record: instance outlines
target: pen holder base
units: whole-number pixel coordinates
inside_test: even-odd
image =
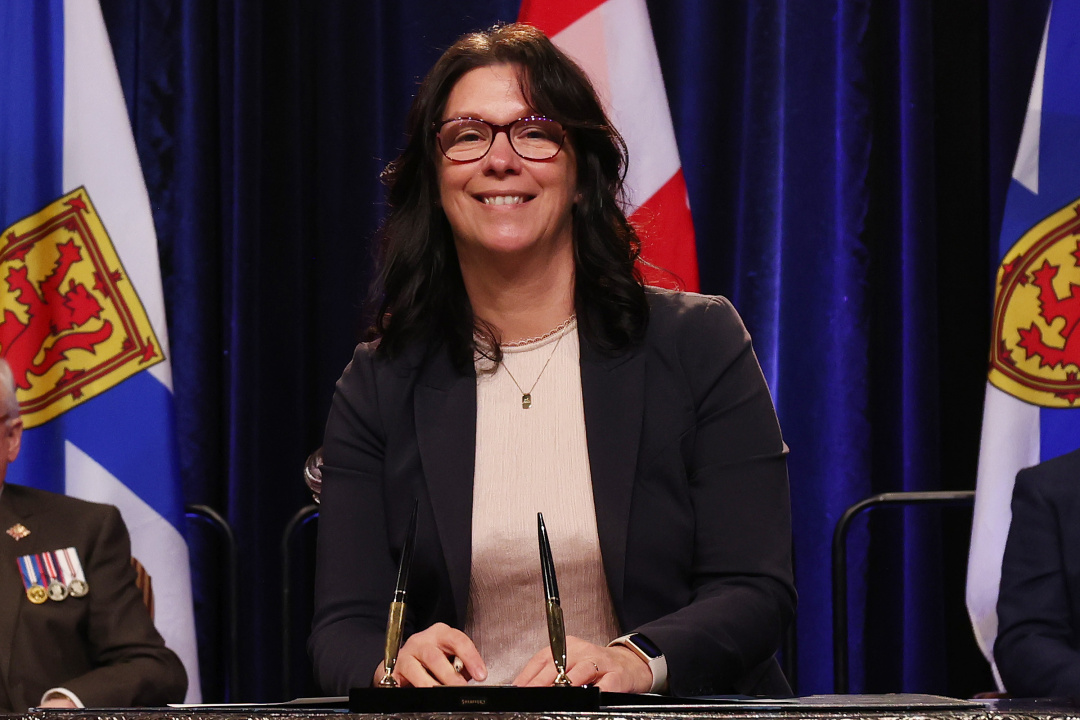
[[[532,712],[595,711],[600,708],[600,690],[595,687],[543,687],[537,688],[502,686],[472,686],[463,687],[395,688],[373,687],[352,689],[349,694],[349,711],[357,713],[382,713],[386,714],[471,711],[480,712]]]

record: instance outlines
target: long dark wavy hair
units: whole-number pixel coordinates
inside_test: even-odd
[[[444,342],[454,363],[462,371],[472,366],[477,347],[497,364],[500,359],[498,330],[474,316],[461,274],[451,229],[439,202],[437,167],[440,156],[433,125],[442,118],[449,95],[457,81],[471,69],[506,63],[519,67],[523,96],[533,111],[563,123],[577,158],[577,188],[580,198],[574,206],[572,223],[575,266],[575,306],[582,338],[604,354],[616,353],[641,339],[648,321],[648,305],[639,267],[640,241],[622,209],[626,154],[626,143],[609,121],[586,74],[538,29],[525,24],[503,24],[462,37],[442,55],[420,86],[407,118],[407,147],[382,175],[388,187],[388,215],[378,233],[380,269],[371,295],[375,311],[368,339],[381,338],[378,352],[393,357],[415,342]]]

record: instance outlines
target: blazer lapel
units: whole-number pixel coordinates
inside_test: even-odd
[[[472,499],[476,436],[476,383],[474,375],[462,375],[454,369],[444,350],[432,356],[420,371],[414,397],[414,412],[418,444],[424,475],[449,576],[459,624],[464,624],[469,589],[471,560]]]
[[[639,348],[609,359],[592,350],[587,343],[581,343],[581,376],[586,430],[598,532],[604,566],[613,602],[618,611],[622,607],[629,517],[644,410],[645,360]]]
[[[0,676],[7,687],[13,651],[13,636],[23,604],[26,600],[21,577],[15,559],[29,551],[20,552],[20,543],[6,533],[7,529],[20,522],[33,526],[28,520],[29,515],[17,495],[18,489],[11,485],[6,485],[0,495],[0,537],[0,648],[5,648],[0,654]]]

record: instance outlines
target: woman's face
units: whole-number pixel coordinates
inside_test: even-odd
[[[454,163],[440,154],[437,159],[441,204],[452,229],[460,258],[482,260],[485,256],[536,253],[553,255],[572,250],[572,210],[577,192],[575,157],[568,138],[555,158],[543,161],[525,160],[512,149],[507,133],[498,133],[487,155],[474,162]],[[519,70],[515,65],[502,64],[473,69],[462,76],[452,90],[440,121],[462,117],[473,117],[499,126],[536,113],[526,102],[520,89]]]

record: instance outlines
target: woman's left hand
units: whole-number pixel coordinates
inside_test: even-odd
[[[573,685],[594,685],[605,691],[639,693],[648,692],[652,685],[652,673],[648,665],[632,651],[622,646],[601,647],[572,636],[567,636],[567,675]],[[544,648],[534,655],[512,683],[519,686],[551,686],[557,675],[550,648]]]

